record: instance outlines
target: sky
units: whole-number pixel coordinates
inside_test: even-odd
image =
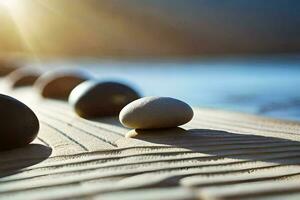
[[[229,0],[225,1],[211,0],[127,0],[0,0],[0,54],[21,52],[29,55],[42,56],[122,56],[136,57],[145,56],[161,57],[168,56],[190,56],[236,54],[287,53],[300,51],[300,1],[294,0]]]

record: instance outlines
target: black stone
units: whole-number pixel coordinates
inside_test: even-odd
[[[0,150],[6,150],[21,147],[26,145],[33,141],[36,137],[38,133],[39,129],[39,123],[38,119],[34,113],[31,109],[21,102],[11,97],[1,94],[0,95],[0,111],[1,109],[0,116]]]
[[[128,86],[121,83],[113,82],[103,82],[87,81],[77,86],[71,93],[69,99],[69,103],[73,106],[76,113],[80,116],[86,118],[100,117],[113,116],[117,116],[123,107],[129,103],[141,97],[135,90]]]

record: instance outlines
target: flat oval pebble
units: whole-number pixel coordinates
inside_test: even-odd
[[[120,113],[119,117],[120,121],[125,127],[137,129],[147,129],[166,128],[170,128],[179,126],[184,124],[188,122],[192,119],[193,115],[193,111],[191,107],[187,104],[179,100],[173,98],[167,97],[146,97],[136,100],[124,107]]]
[[[41,71],[37,70],[38,69],[26,68],[21,68],[19,69],[18,69],[9,74],[7,78],[11,87],[14,88],[33,85],[36,80],[37,80],[40,75],[41,77]]]
[[[71,92],[76,86],[90,78],[86,71],[80,70],[59,70],[57,71],[53,71],[46,73],[36,80],[35,86],[39,91],[41,95],[45,98],[60,99],[67,100]]]
[[[38,119],[34,113],[31,109],[21,102],[11,97],[4,95],[0,94],[0,120],[1,124],[0,129],[0,150],[6,150],[21,147],[28,144],[33,141],[36,137],[38,133],[39,129],[39,123]]]
[[[139,98],[140,98],[139,94],[133,89],[128,86],[121,83],[113,82],[104,82],[90,81],[86,81],[75,88],[71,93],[69,98],[69,102],[73,107],[75,111],[79,116],[87,118],[98,117],[113,116],[117,116],[123,107],[129,103]]]

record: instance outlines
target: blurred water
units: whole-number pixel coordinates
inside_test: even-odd
[[[296,56],[288,57],[242,58],[237,59],[233,58],[175,61],[127,61],[99,60],[59,61],[46,64],[49,66],[73,66],[84,67],[92,71],[95,76],[102,80],[118,80],[129,84],[138,89],[142,95],[149,96],[169,96],[181,99],[194,106],[217,108],[252,113],[286,119],[300,120],[300,57]]]

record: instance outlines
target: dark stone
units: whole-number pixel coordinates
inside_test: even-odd
[[[21,147],[26,145],[33,141],[36,137],[38,133],[39,129],[39,123],[38,119],[34,113],[31,109],[21,102],[11,97],[4,95],[0,94],[0,120],[1,124],[0,129],[0,150],[6,150]]]
[[[70,95],[69,99],[69,103],[73,106],[75,111],[79,116],[87,118],[99,117],[112,116],[117,116],[118,114],[124,106],[140,97],[138,93],[133,89],[126,85],[120,83],[114,82],[104,82],[86,81],[75,88]]]
[[[0,76],[5,76],[17,69],[18,69],[18,67],[16,63],[6,60],[0,60]]]
[[[41,73],[39,70],[26,68],[21,68],[19,69],[18,69],[9,74],[7,78],[11,87],[14,88],[25,86],[30,86],[34,84],[34,83],[38,78],[41,74]]]
[[[74,88],[81,83],[89,79],[89,76],[84,71],[78,70],[63,70],[59,71],[49,72],[43,75],[36,81],[35,85],[38,89],[41,95],[45,98],[59,99],[66,100],[68,99],[69,95]]]

